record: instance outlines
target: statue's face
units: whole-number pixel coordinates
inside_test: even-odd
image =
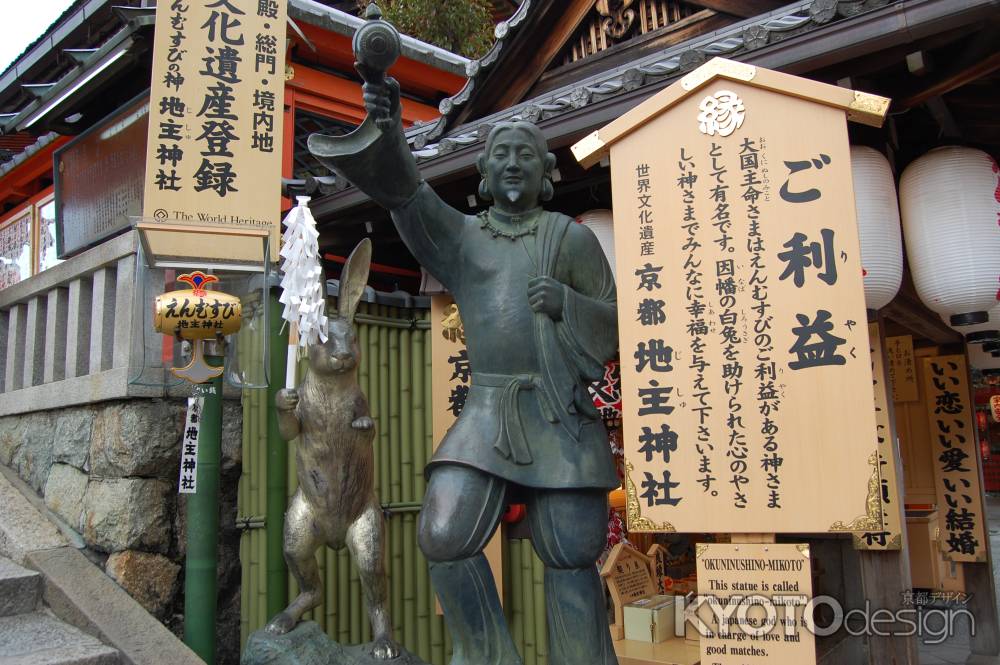
[[[486,181],[497,207],[508,212],[519,212],[529,210],[538,205],[544,174],[544,155],[539,155],[534,141],[529,133],[519,128],[504,129],[496,135],[486,157],[485,170]]]

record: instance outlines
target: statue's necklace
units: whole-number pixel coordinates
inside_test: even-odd
[[[526,236],[536,234],[539,218],[541,211],[539,207],[522,215],[506,215],[502,218],[496,215],[493,210],[483,211],[478,214],[481,224],[481,228],[491,233],[494,238],[503,237],[513,241]],[[499,227],[496,223],[505,223],[517,225],[516,230],[509,230]]]

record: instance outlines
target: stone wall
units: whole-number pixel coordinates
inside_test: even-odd
[[[183,629],[183,569],[185,542],[184,500],[176,493],[186,401],[179,399],[131,399],[0,418],[0,463],[13,469],[44,498],[47,507],[83,537],[92,559],[104,566],[106,572],[151,613],[180,635]],[[242,409],[238,401],[226,400],[223,415],[220,516],[218,664],[239,662],[239,534],[235,527],[242,446]]]

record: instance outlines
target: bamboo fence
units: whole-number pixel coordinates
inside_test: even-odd
[[[423,471],[433,449],[431,418],[431,361],[428,311],[361,303],[356,319],[361,359],[357,378],[368,399],[377,430],[375,445],[375,487],[386,514],[386,564],[390,615],[393,619],[396,641],[431,665],[447,665],[452,645],[441,616],[437,614],[426,561],[416,544],[417,517],[426,487]],[[241,613],[241,647],[252,632],[266,624],[266,533],[270,526],[265,523],[267,418],[266,391],[244,390],[243,473],[239,489],[239,519],[244,528],[241,544],[242,578]],[[514,638],[526,665],[547,664],[543,567],[526,539],[505,541],[503,601]],[[320,550],[320,573],[325,582],[324,602],[303,617],[320,625],[331,638],[347,645],[370,641],[371,631],[356,568],[346,548],[339,551]],[[240,336],[240,354],[259,359],[264,334]],[[297,486],[293,443],[289,446],[288,489],[290,498]],[[289,598],[299,593],[294,579],[288,579]]]

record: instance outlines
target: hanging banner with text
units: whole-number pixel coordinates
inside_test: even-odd
[[[882,525],[880,530],[853,534],[854,548],[861,550],[900,550],[902,545],[902,527],[903,523],[902,500],[897,473],[897,457],[892,425],[890,419],[886,370],[879,325],[873,322],[868,324],[875,397],[875,405],[878,439],[877,459],[878,463],[879,492],[881,504]]]
[[[981,562],[987,559],[987,542],[985,538],[985,514],[982,503],[977,440],[966,364],[964,355],[923,357],[925,397],[931,440],[941,537],[939,541],[945,558],[957,562]]]
[[[888,358],[888,367],[889,381],[892,391],[893,402],[914,402],[919,401],[912,336],[908,335],[898,336],[886,337],[886,354]]]
[[[690,93],[672,92],[676,85],[687,91],[707,80],[694,74],[662,92],[673,104],[611,147],[623,392],[629,530],[695,532],[811,532],[881,531],[875,410],[845,111],[809,99],[814,82],[734,63],[758,86],[734,80],[711,81]]]
[[[698,600],[702,604],[697,615],[705,620],[709,632],[700,636],[701,665],[807,665],[816,663],[815,637],[811,629],[810,602],[813,598],[809,546],[804,544],[698,544],[697,551]]]
[[[277,0],[186,0],[182,2],[160,1],[157,7],[147,145],[143,216],[148,221],[217,224],[270,229],[271,260],[276,260],[279,246],[281,154],[283,108],[286,2]],[[219,251],[225,257],[226,247],[205,243],[206,258]]]

